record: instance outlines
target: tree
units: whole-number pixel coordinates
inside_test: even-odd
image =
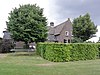
[[[96,27],[92,21],[91,22],[90,15],[88,13],[83,16],[80,15],[79,17],[74,19],[73,22],[73,33],[74,37],[76,37],[82,39],[84,41],[88,40],[91,36],[97,32],[97,25]]]
[[[79,38],[75,37],[74,37],[71,42],[74,43],[83,43],[83,40]]]
[[[17,41],[23,41],[27,44],[29,42],[33,42],[31,41],[38,42],[42,42],[46,40],[47,34],[47,30],[46,26],[47,28],[46,24],[47,26],[47,21],[46,17],[44,17],[43,13],[43,9],[36,5],[37,4],[32,5],[28,4],[29,5],[20,5],[20,7],[18,8],[15,7],[13,10],[14,11],[11,11],[8,17],[8,22],[6,22],[7,24],[7,30],[13,35],[11,35],[14,40]]]
[[[1,46],[1,51],[2,53],[6,53],[10,52],[10,50],[14,48],[14,43],[13,45],[12,40],[8,39],[3,39]]]

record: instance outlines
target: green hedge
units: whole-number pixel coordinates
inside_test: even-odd
[[[38,43],[37,46],[37,54],[38,54],[42,57],[48,60],[56,62],[72,61],[79,60],[86,60],[95,59],[99,57],[99,52],[100,44],[90,44],[86,43],[80,44],[81,43],[77,44],[69,44],[55,43]]]
[[[98,45],[96,44],[71,44],[72,47],[71,52],[71,56],[70,56],[72,61],[75,60],[85,60],[90,59],[88,60],[92,59],[96,59],[98,56]]]
[[[46,48],[45,49],[44,58],[51,61],[69,61],[70,59],[70,48],[71,48],[68,44],[66,48],[66,45],[62,44],[48,44],[47,46],[45,45]]]

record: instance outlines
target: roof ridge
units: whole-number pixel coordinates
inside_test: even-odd
[[[59,26],[65,23],[66,22],[68,22],[66,21],[64,22],[63,22],[54,27],[54,28]]]

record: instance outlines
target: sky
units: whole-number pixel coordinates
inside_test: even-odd
[[[100,9],[99,11],[100,7],[99,9],[100,5],[100,0],[1,0],[0,3],[0,11],[1,9],[0,14],[0,37],[4,36],[3,35],[2,31],[4,31],[6,27],[6,21],[8,21],[8,17],[11,10],[12,11],[16,6],[18,9],[19,5],[26,4],[35,4],[35,3],[41,7],[42,8],[44,8],[44,16],[47,17],[48,21],[48,25],[51,21],[52,22],[56,23],[54,24],[57,25],[65,21],[69,18],[71,19],[71,21],[75,18],[76,18],[80,15],[85,15],[83,14],[89,13],[93,22],[94,22],[94,24],[99,26],[100,24],[100,20],[99,22],[100,16]]]

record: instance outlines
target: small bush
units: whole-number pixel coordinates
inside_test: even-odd
[[[2,42],[0,42],[0,54],[2,51]]]
[[[2,52],[1,50],[2,53],[6,53],[10,52],[11,49],[14,48],[14,45],[11,40],[7,39],[3,40],[1,47]]]
[[[83,40],[80,38],[75,37],[72,39],[72,43],[83,43]]]

